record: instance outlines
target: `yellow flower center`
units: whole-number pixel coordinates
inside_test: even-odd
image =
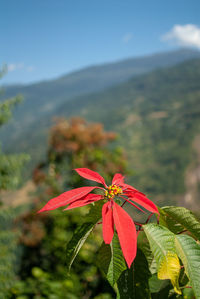
[[[122,189],[116,185],[110,185],[105,192],[105,196],[109,199],[111,199],[120,194],[122,194]]]

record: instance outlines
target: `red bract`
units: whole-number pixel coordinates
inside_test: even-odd
[[[150,212],[159,214],[158,210],[155,204],[151,201],[141,192],[129,185],[124,183],[124,178],[120,173],[115,174],[112,181],[112,185],[107,186],[103,177],[97,173],[86,168],[77,168],[76,171],[79,175],[87,179],[100,183],[104,186],[103,188],[98,186],[92,187],[84,187],[78,188],[65,192],[57,197],[50,200],[39,212],[47,211],[56,209],[60,207],[68,205],[66,210],[87,205],[98,200],[106,200],[107,202],[103,205],[102,212],[103,234],[103,239],[106,244],[110,244],[113,238],[114,232],[114,226],[116,229],[123,254],[129,269],[136,255],[137,247],[137,238],[135,225],[132,219],[129,215],[119,204],[115,202],[115,198],[121,198],[134,206],[144,212],[138,205],[150,211]],[[90,193],[95,189],[99,189],[103,190],[103,194],[96,194]]]

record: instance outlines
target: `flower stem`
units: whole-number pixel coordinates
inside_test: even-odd
[[[150,219],[153,215],[155,213],[151,213],[148,217],[145,223],[146,225],[148,223]]]
[[[120,206],[123,207],[127,202],[128,201],[123,201],[125,202]]]
[[[183,230],[183,231],[177,233],[177,234],[181,234],[185,232],[187,232],[187,230]]]

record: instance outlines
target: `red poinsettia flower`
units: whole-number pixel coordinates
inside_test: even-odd
[[[155,204],[151,201],[141,192],[129,185],[124,183],[124,177],[118,173],[114,175],[111,186],[107,186],[103,177],[97,173],[86,168],[77,168],[76,171],[79,175],[86,179],[94,181],[103,185],[104,187],[93,186],[91,187],[81,187],[66,192],[50,200],[39,212],[47,211],[56,209],[60,207],[68,205],[66,210],[87,205],[98,200],[106,200],[106,202],[103,206],[102,211],[103,237],[105,243],[110,244],[113,238],[114,232],[114,226],[115,226],[119,239],[123,254],[129,269],[136,255],[137,245],[137,237],[135,224],[129,215],[119,204],[115,202],[115,198],[121,198],[128,202],[140,210],[143,211],[138,205],[139,205],[153,213],[159,213]],[[103,190],[102,194],[97,194],[89,193],[98,188]]]

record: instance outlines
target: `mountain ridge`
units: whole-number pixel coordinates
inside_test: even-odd
[[[130,177],[131,182],[137,187],[166,201],[167,197],[179,201],[184,199],[185,186],[184,181],[184,175],[188,165],[196,163],[192,148],[192,143],[194,139],[200,132],[200,59],[192,59],[167,68],[161,68],[136,76],[103,90],[75,97],[61,103],[47,113],[40,113],[32,123],[27,122],[34,112],[30,109],[30,113],[24,114],[20,126],[15,132],[15,121],[4,133],[4,140],[8,146],[9,151],[21,152],[22,151],[29,152],[33,158],[31,167],[43,159],[47,145],[47,133],[52,123],[51,119],[53,115],[69,117],[79,115],[91,122],[102,122],[106,129],[115,131],[121,135],[118,144],[127,150],[130,167],[135,170],[135,175]],[[42,110],[40,105],[37,110]],[[19,105],[16,109],[22,109]]]
[[[172,61],[170,63],[166,62],[167,63],[162,66],[177,64],[182,61],[185,60],[193,58],[200,57],[200,51],[188,48],[182,48],[175,50],[158,52],[145,55],[131,57],[120,59],[114,60],[116,61],[94,64],[79,68],[78,68],[67,73],[62,74],[50,79],[44,79],[37,81],[24,84],[25,83],[4,84],[4,89],[12,87],[17,88],[18,88],[30,86],[34,86],[38,84],[43,84],[50,83],[50,84],[54,81],[60,80],[64,80],[70,76],[72,76],[85,72],[98,69],[105,68],[109,69],[111,67],[117,68],[121,66],[121,65],[132,64],[144,64],[145,68],[149,62],[150,64],[154,59],[154,57],[157,61],[158,57],[162,59],[168,57],[166,56],[170,56],[172,57]],[[179,57],[179,59],[175,58],[176,53]],[[174,60],[173,62],[173,58],[174,56]],[[160,65],[159,63],[158,68]]]
[[[200,59],[195,59],[170,68],[156,70],[150,73],[136,77],[122,84],[99,93],[90,95],[82,99],[78,98],[60,107],[59,115],[62,111],[63,116],[79,115],[91,121],[101,121],[106,127],[106,129],[113,129],[120,134],[121,138],[118,143],[127,150],[129,164],[135,171],[135,175],[131,177],[131,183],[142,189],[146,192],[163,199],[163,203],[172,204],[176,201],[187,206],[191,205],[194,208],[199,207],[199,188],[200,180],[198,175],[200,167],[199,160],[196,158],[198,151],[193,148],[194,141],[200,134]],[[186,176],[188,168],[190,172],[196,172],[192,188],[188,188]],[[188,198],[193,199],[188,202]]]
[[[134,176],[130,176],[130,182],[140,189],[142,189],[149,194],[163,200],[163,203],[174,204],[174,201],[184,202],[186,189],[185,184],[185,174],[187,169],[191,165],[198,165],[195,155],[192,145],[196,136],[200,135],[200,59],[193,59],[172,67],[158,70],[138,76],[118,85],[97,93],[75,98],[61,106],[56,114],[61,116],[70,117],[74,115],[78,115],[85,118],[91,122],[102,122],[107,130],[113,130],[118,133],[121,137],[118,141],[118,145],[125,148],[127,152],[129,165],[135,172]],[[198,206],[198,181],[192,190],[193,207]],[[37,135],[41,126],[39,123],[35,131]],[[187,189],[187,198],[191,191]],[[197,166],[193,169],[199,169]]]
[[[19,93],[23,95],[25,100],[16,110],[14,113],[14,120],[13,125],[8,125],[0,135],[3,139],[3,143],[5,143],[5,135],[11,134],[11,139],[13,136],[13,130],[17,134],[25,127],[32,126],[40,120],[52,114],[54,110],[56,110],[58,106],[79,96],[98,92],[126,81],[132,77],[146,73],[155,69],[173,65],[192,58],[200,57],[200,52],[192,50],[182,49],[179,50],[150,55],[146,57],[135,58],[99,66],[90,67],[59,78],[55,80],[42,82],[30,85],[9,87],[5,92],[5,96],[10,97],[14,96]],[[4,100],[1,96],[0,99]]]

